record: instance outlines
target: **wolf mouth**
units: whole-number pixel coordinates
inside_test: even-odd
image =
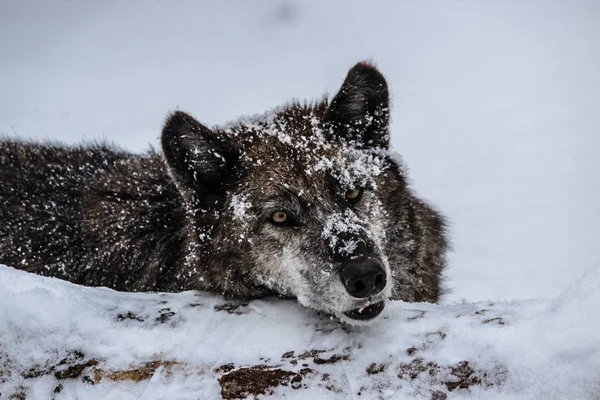
[[[385,307],[385,301],[381,301],[376,303],[371,304],[365,307],[359,308],[345,312],[344,315],[351,319],[356,320],[369,320],[374,318],[382,312]]]

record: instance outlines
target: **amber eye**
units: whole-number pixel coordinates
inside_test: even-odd
[[[282,211],[277,211],[272,214],[272,219],[274,223],[281,224],[287,222],[288,218],[288,214]]]
[[[362,188],[355,188],[346,192],[346,197],[347,199],[355,201],[359,199],[362,193]]]

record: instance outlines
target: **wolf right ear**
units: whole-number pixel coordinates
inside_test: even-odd
[[[358,62],[349,72],[339,91],[333,99],[326,113],[325,120],[329,125],[331,135],[365,147],[389,148],[389,95],[386,80],[373,64],[366,62]]]
[[[215,133],[188,114],[181,111],[177,111],[168,116],[162,132],[161,143],[165,159],[171,175],[181,191],[195,193],[203,198],[210,191],[216,188],[220,189],[232,174],[232,170],[238,157],[238,152],[222,138],[218,137]]]

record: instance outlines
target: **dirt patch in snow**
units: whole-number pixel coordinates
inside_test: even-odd
[[[117,314],[116,319],[119,323],[120,322],[128,320],[132,320],[140,322],[144,322],[144,319],[138,316],[129,310],[127,313],[121,313]]]
[[[410,311],[415,311],[415,314],[407,318],[408,321],[414,321],[425,317],[426,313],[425,311],[419,310],[412,310]]]
[[[169,322],[172,318],[172,317],[176,315],[170,308],[164,308],[160,310],[159,311],[159,315],[155,319],[155,323],[159,324],[163,324]]]
[[[64,369],[56,371],[54,375],[58,380],[71,379],[77,378],[81,376],[86,368],[98,365],[98,360],[92,359],[84,362],[77,363],[70,365]]]
[[[441,387],[444,389],[431,391],[431,399],[447,399],[447,392],[461,389],[468,390],[475,386],[489,387],[501,384],[506,379],[506,371],[499,368],[494,371],[477,370],[473,368],[469,361],[461,361],[454,365],[442,366],[432,361],[426,362],[421,358],[416,358],[409,363],[400,365],[399,370],[398,377],[405,380],[414,381],[418,384],[420,382],[424,388],[430,388]]]
[[[381,364],[371,363],[366,369],[367,374],[372,375],[378,374],[383,372],[386,370],[387,366],[386,364]]]
[[[161,366],[162,366],[168,375],[172,368],[179,363],[174,361],[168,361],[160,360],[149,362],[141,366],[129,369],[104,373],[103,371],[99,370],[94,371],[94,382],[97,383],[102,379],[107,378],[113,381],[127,381],[140,382],[151,378]]]
[[[343,355],[335,354],[330,357],[326,358],[316,357],[313,358],[313,362],[318,365],[325,364],[332,364],[336,363],[340,361],[346,361],[350,359],[350,355]]]
[[[221,366],[214,369],[214,373],[219,374],[224,374],[229,372],[235,369],[235,367],[233,363],[229,363],[227,364],[221,365]]]
[[[504,319],[500,317],[496,317],[496,318],[487,319],[483,321],[483,324],[489,324],[491,323],[503,326],[505,323]]]
[[[279,386],[290,386],[295,389],[302,387],[303,374],[271,367],[260,365],[246,368],[242,368],[226,373],[218,380],[221,387],[221,395],[223,399],[243,399],[249,396],[266,395],[273,394],[275,388]]]
[[[350,354],[333,354],[329,356],[323,356],[323,354],[328,352],[328,350],[313,349],[313,350],[306,351],[296,356],[294,351],[290,351],[283,354],[281,357],[282,360],[286,360],[293,365],[297,365],[299,361],[303,361],[311,359],[314,364],[318,365],[329,364],[333,364],[337,363],[341,361],[346,361],[350,360]],[[306,363],[301,365],[307,365]]]
[[[164,367],[164,371],[169,374],[172,368],[179,363],[175,361],[170,361],[160,360],[148,362],[144,364],[127,369],[112,371],[107,371],[100,368],[101,361],[96,359],[85,359],[85,355],[79,351],[74,351],[55,365],[40,367],[33,367],[21,373],[21,376],[26,379],[34,379],[46,375],[53,374],[58,381],[72,379],[80,379],[84,382],[90,384],[96,384],[105,379],[113,381],[132,381],[137,383],[151,378],[160,367]],[[57,386],[58,393],[62,384]]]
[[[222,311],[235,315],[241,315],[246,313],[247,311],[246,307],[248,306],[248,303],[224,303],[226,304],[215,305],[214,308],[215,311]]]

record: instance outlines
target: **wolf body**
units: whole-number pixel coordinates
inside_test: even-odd
[[[226,126],[208,128],[186,113],[178,111],[168,116],[161,137],[162,152],[133,154],[102,144],[75,147],[4,139],[0,143],[0,264],[85,285],[109,287],[121,291],[178,291],[198,289],[245,299],[275,294],[297,298],[301,303],[351,322],[371,320],[380,314],[389,298],[415,302],[436,302],[440,295],[441,278],[446,259],[447,243],[443,216],[412,193],[404,169],[389,151],[389,95],[385,79],[373,65],[364,62],[352,67],[336,97],[313,104],[291,103],[262,116],[239,120]]]

